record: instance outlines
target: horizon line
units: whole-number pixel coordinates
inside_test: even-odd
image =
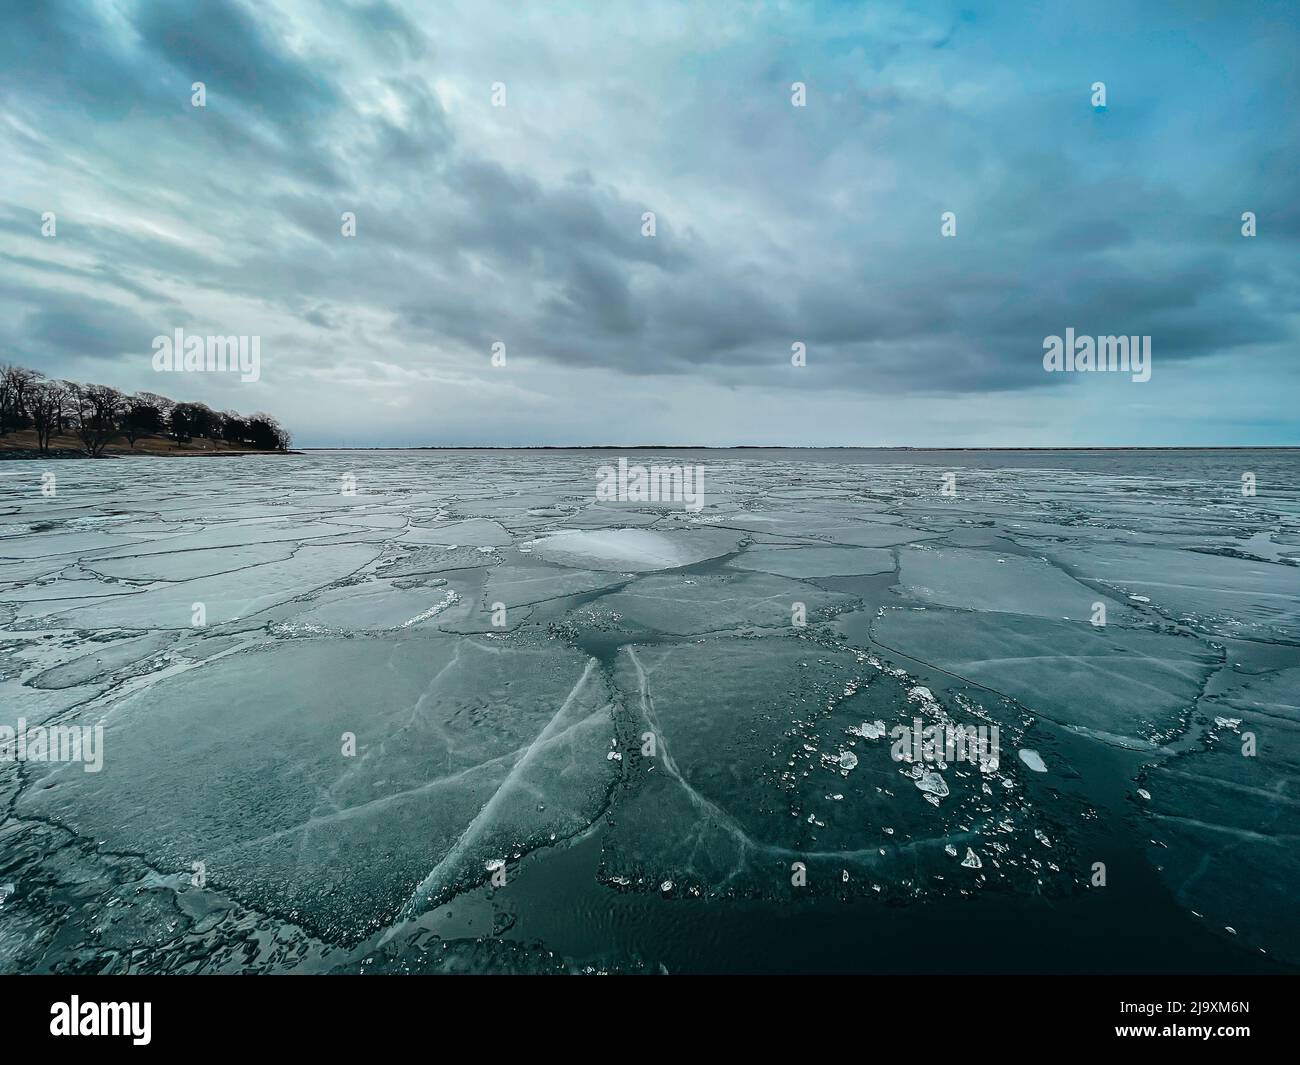
[[[622,445],[611,444],[589,445],[444,445],[294,446],[293,451],[439,451],[526,450],[559,451],[706,450],[790,450],[813,451],[848,450],[865,451],[938,452],[1066,452],[1089,451],[1258,451],[1262,450],[1293,451],[1300,450],[1300,444],[1214,445],[1129,445],[985,446],[779,445],[771,444],[749,445],[649,444]]]

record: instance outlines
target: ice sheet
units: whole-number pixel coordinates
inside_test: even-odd
[[[613,728],[602,677],[582,655],[553,644],[536,647],[468,639],[397,637],[384,642],[330,639],[284,641],[231,655],[170,677],[94,711],[105,726],[105,769],[95,774],[73,765],[48,768],[18,802],[17,816],[52,820],[110,849],[143,854],[160,870],[182,871],[201,860],[212,883],[261,909],[294,916],[319,934],[353,940],[395,918],[414,899],[432,898],[461,883],[480,883],[487,857],[513,858],[529,848],[581,829],[596,815],[616,770],[604,757]],[[344,754],[347,733],[355,735],[356,755]]]
[[[960,612],[930,609],[887,609],[871,630],[880,644],[1015,699],[1029,710],[1071,728],[1144,749],[1160,745],[1177,728],[1181,715],[1190,710],[1221,657],[1211,646],[1193,637],[1058,621],[1004,613]]]
[[[1300,962],[1293,922],[1300,670],[1300,512],[1294,460],[1250,456],[1262,494],[1239,497],[1241,456],[1149,456],[1118,471],[1107,454],[1053,458],[704,452],[670,458],[707,465],[703,509],[595,501],[600,454],[429,452],[284,456],[262,462],[149,459],[60,463],[56,498],[6,479],[0,525],[0,723],[103,724],[105,767],[0,763],[0,884],[14,886],[0,909],[0,969],[131,971],[564,967],[548,950],[495,935],[490,863],[503,862],[511,896],[524,870],[558,859],[570,840],[596,857],[579,874],[613,922],[697,895],[757,899],[756,921],[799,897],[904,902],[1007,892],[1018,898],[1085,893],[1099,830],[1149,864],[1158,891],[1131,906],[1179,906],[1239,951]],[[909,766],[892,759],[889,729],[916,721],[999,725],[1003,755],[995,774],[965,764]],[[486,914],[459,937],[438,943],[425,919],[442,905]],[[205,862],[207,886],[191,886],[192,862]],[[1040,774],[1019,753],[1038,752]]]

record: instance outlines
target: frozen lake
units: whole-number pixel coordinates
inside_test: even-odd
[[[0,738],[12,737],[0,774],[0,972],[945,970],[1266,971],[1300,968],[1300,856],[1300,454],[1293,452],[954,453],[651,450],[622,452],[317,452],[299,456],[0,463]],[[700,503],[598,498],[599,468],[622,456],[633,463],[702,466]],[[894,736],[912,727],[997,729],[997,762],[897,758]],[[99,736],[101,763],[43,756],[38,739],[62,725]]]

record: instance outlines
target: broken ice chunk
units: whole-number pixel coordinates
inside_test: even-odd
[[[936,797],[941,798],[949,794],[949,789],[944,779],[938,772],[931,770],[925,770],[915,781],[916,787],[923,792]]]
[[[735,551],[740,537],[730,532],[710,529],[668,533],[628,528],[599,530],[562,529],[525,543],[538,556],[561,565],[586,569],[643,572],[678,568]]]
[[[453,590],[448,592],[441,600],[422,612],[406,621],[402,622],[401,627],[407,628],[430,619],[460,600],[460,596]]]
[[[1020,758],[1028,768],[1037,773],[1043,773],[1047,772],[1047,768],[1043,760],[1037,751],[1030,749],[1021,749],[1017,752]]]
[[[982,861],[972,848],[968,847],[966,855],[961,864],[964,867],[975,869],[982,868]]]

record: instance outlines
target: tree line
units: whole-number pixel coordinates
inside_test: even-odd
[[[169,437],[177,445],[199,439],[222,441],[250,449],[286,451],[292,439],[272,415],[260,412],[247,417],[233,411],[217,412],[202,403],[179,402],[148,391],[129,395],[109,386],[50,379],[38,371],[11,365],[0,366],[0,438],[15,430],[34,429],[41,454],[48,454],[52,435],[75,434],[90,457],[100,457],[109,443],[124,437],[132,448],[141,437],[153,435]]]

